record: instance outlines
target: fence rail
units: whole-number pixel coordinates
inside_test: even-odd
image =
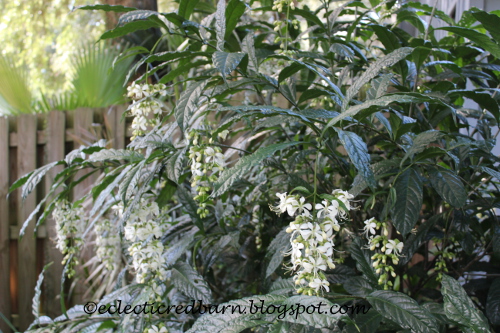
[[[0,118],[0,312],[12,322],[20,331],[24,331],[34,319],[32,313],[32,301],[37,278],[45,264],[53,262],[52,266],[46,271],[42,291],[41,313],[53,317],[60,315],[60,295],[62,267],[62,254],[56,249],[53,241],[56,237],[55,222],[50,218],[34,233],[34,220],[30,224],[23,238],[19,240],[19,231],[25,221],[48,191],[55,176],[61,169],[54,168],[45,175],[44,184],[40,186],[23,201],[19,190],[14,191],[7,199],[8,188],[20,177],[48,163],[63,159],[65,155],[74,149],[102,138],[108,139],[116,149],[124,148],[130,135],[126,130],[126,123],[121,119],[126,106],[116,106],[105,109],[91,109],[83,108],[72,111],[54,111],[39,115],[21,115],[17,117]],[[90,177],[74,189],[70,199],[80,199],[95,178]],[[77,303],[85,290],[84,283],[78,283],[73,295],[72,301]],[[4,332],[12,332],[5,322],[0,319],[0,329]]]

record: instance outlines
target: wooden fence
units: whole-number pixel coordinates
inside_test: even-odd
[[[42,184],[22,202],[20,190],[15,191],[7,198],[8,187],[20,177],[48,163],[61,159],[72,150],[102,138],[110,140],[114,148],[124,148],[130,135],[126,130],[126,125],[122,118],[125,106],[116,106],[104,109],[79,109],[70,112],[56,111],[39,115],[23,115],[8,118],[0,117],[0,312],[12,322],[20,331],[24,331],[34,319],[32,313],[32,301],[37,278],[45,264],[53,262],[52,266],[46,271],[42,291],[41,313],[53,318],[61,314],[59,297],[60,293],[62,267],[61,263],[62,255],[55,247],[55,222],[50,218],[34,234],[34,220],[30,224],[23,238],[19,240],[19,231],[22,225],[48,190],[55,176],[61,169],[53,168],[45,177]],[[89,177],[74,190],[70,199],[78,199],[85,194],[93,179]],[[85,291],[83,283],[79,283],[74,293],[74,300],[78,302],[78,298]],[[0,329],[4,332],[12,332],[1,318]]]

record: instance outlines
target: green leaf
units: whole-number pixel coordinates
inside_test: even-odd
[[[225,16],[226,8],[226,0],[219,0],[217,6],[217,10],[215,14],[216,20],[215,27],[216,31],[217,43],[217,50],[222,52],[224,49],[226,29],[226,14]]]
[[[374,25],[369,25],[369,28],[373,29],[377,36],[379,41],[383,44],[385,48],[384,53],[389,53],[399,48],[401,48],[401,43],[397,36],[390,30],[383,26],[372,24]]]
[[[252,32],[249,32],[243,39],[241,48],[243,52],[245,52],[248,56],[249,61],[248,65],[248,69],[256,73],[258,72],[258,62],[255,51],[254,40],[254,36]]]
[[[431,143],[441,138],[444,134],[438,131],[434,130],[428,130],[430,131],[423,132],[419,134],[414,138],[411,146],[408,150],[401,163],[402,166],[404,162],[407,158],[412,158],[416,154],[421,152]]]
[[[429,171],[430,181],[433,187],[444,200],[456,208],[462,207],[466,202],[467,198],[467,194],[463,184],[459,177],[453,172],[442,168],[430,168]]]
[[[373,309],[368,311],[367,313],[361,313],[356,316],[354,322],[357,326],[351,325],[346,326],[346,333],[375,333],[379,327],[382,317],[377,311]]]
[[[202,230],[203,230],[203,224],[197,212],[198,206],[190,194],[184,186],[181,185],[177,187],[177,194],[179,201],[182,205],[183,209],[187,212],[193,221],[196,226]]]
[[[266,272],[266,278],[273,274],[276,269],[280,266],[284,258],[284,254],[290,246],[290,240],[291,234],[287,233],[285,228],[278,233],[273,239],[268,247],[267,253],[268,257],[270,253],[270,261],[267,267]]]
[[[108,12],[128,12],[137,10],[137,8],[123,6],[121,5],[113,5],[101,4],[97,4],[95,5],[91,5],[79,6],[74,9],[83,10],[102,10]]]
[[[356,276],[348,279],[343,285],[344,289],[350,294],[355,296],[364,297],[365,297],[371,293],[376,290],[364,277],[360,276]]]
[[[42,179],[45,174],[51,169],[55,166],[63,163],[57,161],[48,164],[44,166],[33,171],[26,180],[22,188],[21,196],[24,201],[30,193],[34,190],[37,185]],[[19,180],[12,186],[10,191],[15,189],[14,185],[18,186],[21,182],[20,182],[24,177]]]
[[[486,306],[486,313],[490,321],[494,325],[500,325],[500,278],[496,278],[491,285],[489,289],[488,294]]]
[[[175,117],[179,126],[182,131],[185,131],[189,125],[189,123],[193,114],[198,108],[198,104],[201,96],[208,82],[206,81],[198,81],[192,83],[181,95],[175,109]]]
[[[125,160],[131,162],[138,162],[144,160],[144,156],[140,153],[134,150],[122,149],[104,149],[89,156],[87,160],[89,162],[99,162],[111,160]]]
[[[454,25],[456,24],[454,20],[448,15],[444,12],[425,3],[415,2],[412,1],[407,3],[408,6],[416,9],[422,11],[426,15],[431,15],[432,12],[435,17],[436,17],[442,20],[448,24],[450,25]]]
[[[393,74],[385,74],[373,80],[370,87],[367,92],[367,95],[370,100],[373,100],[381,97],[385,95],[394,76]]]
[[[295,292],[295,286],[296,286],[294,281],[293,278],[284,279],[280,278],[277,279],[277,280],[273,282],[269,290],[269,293],[275,295],[286,295],[292,292]]]
[[[51,266],[53,262],[50,262],[44,266],[42,272],[39,274],[37,282],[35,288],[34,297],[33,295],[32,310],[33,316],[38,319],[40,316],[39,309],[40,311],[40,299],[42,291],[42,289],[41,291],[45,271]]]
[[[368,100],[361,104],[356,105],[352,106],[348,109],[329,121],[325,127],[323,133],[327,129],[333,126],[343,119],[347,117],[353,117],[360,112],[373,106],[386,106],[392,103],[411,103],[423,101],[421,97],[414,96],[401,94],[391,94],[380,97],[374,100]]]
[[[178,11],[178,15],[189,21],[190,17],[199,1],[200,0],[180,0],[179,5]]]
[[[203,52],[183,51],[165,51],[148,56],[144,61],[148,63],[157,62],[163,61],[164,62],[182,58],[200,56],[209,56],[209,52]]]
[[[9,194],[13,192],[15,190],[22,186],[26,183],[33,173],[35,171],[33,171],[29,173],[20,178],[14,182],[9,189]]]
[[[146,30],[150,28],[159,27],[163,27],[158,22],[152,19],[148,18],[152,15],[148,15],[146,19],[142,20],[132,21],[123,25],[107,31],[101,35],[100,40],[115,38],[124,36],[139,30]]]
[[[418,229],[416,234],[412,234],[404,241],[404,245],[401,258],[399,262],[400,265],[404,265],[411,260],[413,256],[417,250],[422,244],[426,239],[428,233],[439,219],[440,219],[440,215],[435,215],[425,222],[421,224]]]
[[[227,41],[231,35],[241,17],[245,11],[246,7],[245,3],[241,0],[229,0],[225,11],[226,25],[226,31],[224,37]]]
[[[500,180],[500,172],[487,167],[481,167],[481,170],[487,173],[491,176],[497,178],[497,180]]]
[[[190,232],[183,235],[180,241],[176,242],[174,246],[170,247],[164,252],[162,256],[165,260],[165,265],[170,266],[174,265],[180,257],[184,254],[186,254],[189,249],[192,245],[194,241],[194,232]],[[196,231],[197,231],[196,227],[193,231]]]
[[[392,291],[380,290],[372,293],[366,297],[366,298],[375,309],[380,314],[386,318],[393,321],[405,329],[411,330],[411,332],[431,333],[432,332],[438,333],[439,331],[435,318],[425,309],[418,305],[416,301],[405,294]]]
[[[201,275],[199,275],[189,264],[182,262],[178,262],[172,269],[171,282],[177,289],[190,298],[196,300],[202,300],[206,304],[211,304],[212,300],[212,292],[210,288]]]
[[[214,186],[214,190],[211,196],[216,197],[221,195],[228,190],[235,181],[241,178],[253,167],[261,163],[263,160],[272,155],[277,151],[296,145],[303,143],[301,142],[284,142],[286,143],[273,144],[266,147],[261,147],[251,155],[245,156],[238,160],[238,161],[234,167],[224,170],[220,176],[218,182]]]
[[[496,41],[498,43],[500,43],[500,16],[496,15],[474,8],[469,11],[473,17],[477,19]]]
[[[458,281],[447,275],[443,274],[442,283],[442,292],[444,300],[444,310],[447,317],[458,324],[463,328],[471,329],[474,332],[481,333],[490,331],[486,319],[480,310],[476,308],[473,302],[462,287]]]
[[[120,183],[119,190],[119,194],[123,202],[125,203],[135,194],[139,184],[143,178],[150,173],[144,173],[143,170],[145,166],[145,161],[143,160],[131,169],[126,175],[122,183]]]
[[[324,328],[331,328],[338,322],[343,315],[337,311],[339,306],[330,302],[327,299],[315,296],[311,296],[297,295],[298,296],[293,296],[285,300],[282,305],[289,307],[298,305],[299,304],[307,309],[308,307],[313,306],[317,308],[320,303],[324,304],[319,311],[317,310],[310,313],[305,312],[297,316],[287,315],[286,314],[282,320],[290,323],[301,324],[314,327],[319,329]],[[332,312],[338,312],[336,313],[330,313]]]
[[[226,82],[226,76],[230,74],[233,70],[234,71],[245,55],[245,53],[230,53],[217,51],[213,53],[213,63],[214,67],[220,71],[223,78]]]
[[[438,29],[445,30],[466,38],[477,44],[479,47],[483,48],[491,53],[495,57],[500,59],[500,46],[493,41],[486,35],[475,30],[466,28],[458,27],[443,27]]]
[[[186,158],[186,153],[187,147],[176,152],[167,159],[166,164],[166,169],[167,177],[171,180],[177,184],[179,184],[179,179],[182,174],[184,169],[184,165]]]
[[[345,131],[335,128],[335,129],[339,136],[339,139],[346,150],[352,162],[356,168],[362,175],[364,179],[373,190],[377,185],[375,181],[374,175],[370,167],[370,156],[366,144],[363,139],[353,132]]]
[[[356,237],[353,241],[349,249],[351,253],[352,258],[356,261],[356,268],[365,275],[366,278],[374,285],[378,285],[378,278],[372,265],[371,258],[372,255],[368,249],[365,249],[359,237]]]
[[[359,90],[362,86],[368,82],[380,73],[384,68],[389,67],[393,65],[407,57],[413,50],[412,48],[408,47],[404,47],[396,50],[372,63],[364,73],[360,77],[356,79],[349,89],[347,90],[345,98],[342,109],[346,110],[348,106],[350,101],[353,97]]]
[[[191,62],[185,65],[180,66],[172,70],[165,75],[160,79],[159,83],[167,83],[190,71],[190,69],[211,63],[207,60],[198,60],[200,61]]]
[[[402,174],[398,178],[396,182],[395,187],[397,197],[393,212],[393,221],[396,228],[403,236],[406,236],[413,228],[418,220],[420,211],[422,207],[423,197],[423,187],[421,179],[416,170],[409,168]]]
[[[106,188],[99,193],[98,197],[94,200],[94,204],[92,209],[88,215],[92,216],[102,207],[104,203],[108,198],[108,197],[118,185],[127,174],[128,176],[129,170],[134,166],[132,165],[128,165],[123,169],[113,181],[113,182],[109,184]]]

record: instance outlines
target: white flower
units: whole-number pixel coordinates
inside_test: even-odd
[[[299,201],[295,201],[295,207],[298,211],[299,213],[303,213],[303,215],[308,216],[310,216],[310,212],[308,212],[312,209],[312,205],[309,203],[305,203],[305,199],[304,197],[300,197]]]
[[[376,233],[376,228],[377,224],[374,222],[375,218],[371,218],[371,219],[364,221],[365,227],[364,226],[364,231],[368,237],[368,233],[370,233],[373,235],[377,234]]]
[[[273,211],[281,213],[284,213],[286,210],[290,216],[293,216],[298,207],[297,208],[298,203],[294,196],[287,196],[286,192],[284,193],[276,193],[276,195],[280,200],[280,202],[277,207],[274,207]]]
[[[326,290],[328,293],[329,289],[329,283],[327,280],[323,280],[318,278],[315,278],[313,281],[309,282],[309,286],[317,291],[318,291],[322,288]]]
[[[302,265],[304,269],[304,271],[308,273],[312,273],[316,274],[318,270],[323,270],[324,272],[327,268],[326,263],[324,259],[320,257],[318,258],[317,258],[310,257],[302,261]]]
[[[155,325],[152,325],[151,328],[149,328],[147,333],[168,333],[168,330],[164,327],[159,328]]]
[[[402,250],[404,245],[403,242],[399,242],[398,240],[389,240],[387,244],[385,245],[386,249],[385,251],[386,255],[391,254],[394,250],[394,254],[398,255],[399,254],[400,254]]]
[[[333,246],[334,244],[330,242],[326,242],[326,243],[322,245],[317,247],[317,251],[320,253],[329,257],[333,254]]]

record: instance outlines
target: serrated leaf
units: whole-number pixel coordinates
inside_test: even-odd
[[[212,292],[210,288],[201,275],[200,275],[189,265],[187,263],[179,262],[172,269],[171,282],[177,289],[190,298],[196,300],[202,300],[206,304],[211,304],[212,300]]]
[[[467,198],[467,194],[463,184],[459,177],[453,172],[442,168],[430,168],[429,173],[430,181],[432,186],[444,200],[456,208],[462,207],[466,202]]]
[[[274,281],[269,290],[269,294],[280,295],[286,295],[290,293],[295,291],[295,281],[291,278],[285,279],[279,278],[275,281]]]
[[[37,282],[35,288],[35,290],[32,302],[32,310],[33,316],[37,319],[39,319],[40,315],[39,311],[40,309],[40,299],[42,291],[42,289],[41,291],[45,271],[52,265],[52,261],[44,266],[41,273],[39,274]]]
[[[201,220],[197,212],[198,206],[188,191],[184,186],[181,185],[177,187],[177,196],[183,208],[189,215],[195,224],[198,228],[203,229],[203,225]]]
[[[120,5],[97,4],[96,4],[94,5],[88,5],[76,7],[75,9],[84,10],[102,10],[108,12],[128,12],[137,10],[137,8],[132,7],[128,7]]]
[[[94,200],[94,204],[92,209],[89,215],[92,216],[101,208],[105,201],[108,197],[113,191],[116,187],[128,173],[131,168],[133,167],[132,165],[128,165],[123,169],[113,181],[113,182],[109,184],[106,188],[99,193],[98,197]]]
[[[20,186],[24,181],[24,185],[22,187],[21,196],[24,201],[30,193],[34,190],[37,185],[42,179],[45,174],[52,168],[57,165],[63,163],[57,161],[48,164],[35,170],[28,175],[23,177],[19,180],[12,186],[10,191]],[[26,180],[23,179],[27,176]]]
[[[134,150],[122,149],[104,149],[89,156],[87,160],[89,162],[100,162],[110,160],[124,160],[132,162],[138,162],[144,160],[144,156],[138,152]]]
[[[335,128],[335,129],[339,136],[339,139],[346,150],[352,162],[356,168],[362,175],[364,179],[368,184],[371,188],[375,188],[377,185],[375,181],[374,175],[370,167],[370,156],[366,144],[363,139],[353,132],[345,131]]]
[[[119,190],[119,194],[122,201],[126,204],[130,198],[132,194],[134,194],[136,190],[140,180],[143,175],[143,169],[145,165],[145,161],[142,161],[132,168],[126,175],[122,183],[120,183]]]
[[[225,14],[226,8],[226,0],[219,0],[217,4],[217,9],[215,15],[216,21],[215,26],[217,41],[217,50],[222,52],[223,50],[224,52],[225,37],[226,29],[226,18]]]
[[[414,155],[419,153],[423,151],[429,144],[441,138],[444,134],[438,131],[434,130],[428,130],[430,131],[423,132],[419,134],[414,138],[411,146],[408,150],[406,154],[401,162],[401,166],[407,158],[413,158]]]
[[[265,159],[269,157],[278,151],[295,145],[302,144],[302,142],[284,142],[286,143],[273,144],[266,147],[261,147],[251,155],[247,155],[238,160],[238,161],[234,167],[224,170],[220,176],[218,182],[214,186],[214,190],[211,196],[216,197],[221,195],[229,189],[235,181],[241,178],[253,167],[259,164]]]
[[[282,304],[289,307],[299,304],[305,307],[306,309],[310,306],[314,306],[317,308],[320,302],[326,305],[319,311],[313,311],[312,314],[305,312],[298,316],[286,315],[282,320],[287,322],[311,326],[319,329],[324,328],[332,328],[340,319],[343,315],[337,311],[339,306],[333,303],[322,297],[298,295],[299,296],[293,296],[285,300]],[[331,313],[330,311],[336,312],[338,313]]]
[[[488,51],[497,58],[500,58],[500,46],[492,40],[486,35],[475,30],[461,27],[445,27],[435,29],[437,30],[445,30],[457,35],[464,37],[470,40],[482,48]]]
[[[396,228],[403,236],[406,236],[413,228],[418,220],[423,200],[423,186],[419,175],[412,167],[398,177],[395,187],[397,197],[393,212],[393,221]]]
[[[444,303],[444,311],[447,317],[458,324],[463,328],[471,329],[474,332],[480,333],[485,332],[489,332],[489,328],[487,322],[482,313],[475,306],[473,302],[462,287],[458,281],[447,275],[443,274],[441,291],[443,295]]]
[[[173,154],[167,159],[165,167],[168,178],[177,184],[179,184],[179,179],[183,172],[185,159],[186,149],[188,148],[184,148],[179,150]]]
[[[254,36],[252,32],[249,32],[244,38],[242,42],[242,51],[246,53],[248,56],[249,61],[248,65],[248,69],[256,73],[258,72],[258,61],[255,52],[254,40]]]
[[[181,130],[184,131],[186,130],[193,114],[197,109],[200,98],[208,82],[206,81],[198,81],[191,84],[181,95],[175,109],[175,117],[178,124]]]
[[[286,232],[286,229],[282,229],[273,239],[268,247],[268,254],[270,254],[270,260],[266,270],[266,278],[273,274],[276,269],[280,266],[284,258],[284,254],[288,249],[291,245],[290,244],[290,237],[291,235]]]
[[[402,60],[408,56],[413,50],[412,48],[408,47],[404,47],[396,50],[372,63],[366,71],[358,78],[354,82],[348,90],[347,90],[342,109],[345,110],[347,109],[349,102],[362,86],[378,75],[379,72],[386,67],[389,67]]]
[[[439,331],[438,326],[434,317],[425,309],[419,306],[417,302],[405,294],[392,291],[380,290],[372,293],[366,297],[366,298],[377,311],[380,314],[386,318],[393,321],[405,329],[411,330],[412,332],[431,333],[429,332],[438,333]]]
[[[165,264],[168,266],[174,265],[179,258],[188,251],[189,248],[192,244],[194,240],[194,232],[190,232],[187,234],[183,235],[181,239],[173,246],[167,249],[162,255],[165,260]]]
[[[344,288],[349,294],[361,297],[365,297],[371,293],[376,290],[366,279],[360,276],[356,276],[349,278],[343,285]]]
[[[393,74],[385,74],[373,80],[370,87],[367,92],[368,98],[372,100],[375,99],[379,98],[386,94],[389,86],[394,76]]]
[[[353,117],[361,111],[373,106],[386,106],[392,103],[410,103],[419,102],[423,99],[415,96],[407,95],[392,94],[390,95],[386,95],[382,97],[378,98],[374,100],[369,100],[361,104],[356,105],[352,106],[348,109],[337,116],[328,122],[324,129],[324,132],[329,128],[333,126],[340,121],[348,117]]]
[[[372,255],[369,250],[364,248],[359,237],[354,239],[349,248],[352,257],[356,262],[356,268],[365,275],[366,278],[374,285],[378,285],[378,278],[372,265],[371,258]]]
[[[226,80],[226,76],[236,69],[236,68],[245,55],[244,53],[230,53],[217,51],[213,53],[213,63],[214,67],[220,71],[222,76],[224,80]]]
[[[200,0],[180,0],[179,5],[178,11],[178,15],[186,19],[188,21],[190,17],[199,1]]]
[[[486,313],[490,322],[494,325],[500,325],[500,278],[496,278],[491,285],[489,289],[488,294],[486,306]]]

